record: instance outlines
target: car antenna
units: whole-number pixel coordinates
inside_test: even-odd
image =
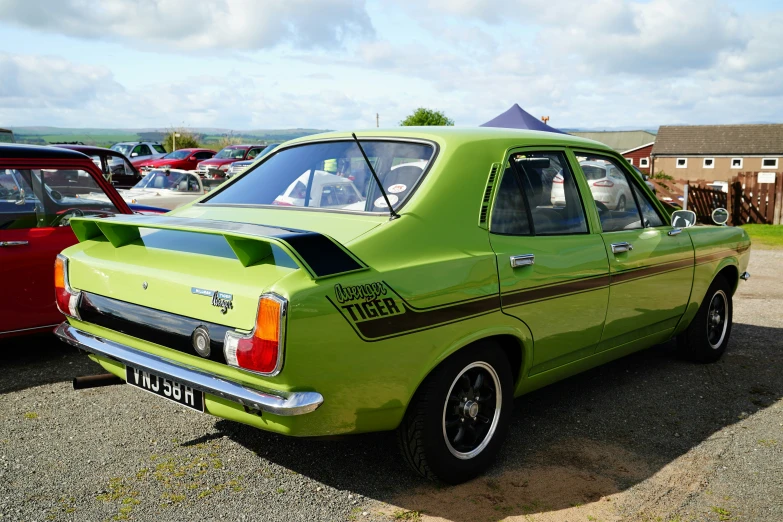
[[[385,191],[373,167],[360,142],[355,133],[352,133],[352,136],[364,158],[364,159],[372,174],[390,211],[390,219],[395,219],[399,217],[399,213],[398,215],[393,208]]]

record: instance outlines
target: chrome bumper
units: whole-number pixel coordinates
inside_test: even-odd
[[[93,335],[78,329],[65,322],[56,327],[55,334],[65,342],[88,352],[113,359],[134,368],[148,371],[156,375],[173,380],[197,390],[241,404],[250,409],[282,416],[292,416],[305,414],[316,410],[323,402],[323,396],[316,392],[259,391],[228,380],[196,368],[151,354],[105,339]]]

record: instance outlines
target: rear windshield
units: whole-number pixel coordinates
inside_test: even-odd
[[[585,175],[588,180],[598,180],[606,177],[606,172],[605,168],[587,164],[580,164]]]
[[[205,204],[219,205],[225,204],[271,205],[373,212],[388,212],[388,207],[355,141],[336,141],[307,144],[293,147],[274,153],[256,167],[243,173],[236,181],[206,200]],[[418,183],[434,153],[434,147],[430,144],[367,140],[362,145],[382,184],[393,208],[400,207]]]

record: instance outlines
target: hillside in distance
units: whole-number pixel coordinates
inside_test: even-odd
[[[94,145],[108,147],[120,141],[162,141],[170,129],[141,128],[137,129],[81,128],[66,128],[39,126],[32,127],[7,127],[14,132],[15,142],[43,145],[56,143],[79,142],[88,145]],[[252,143],[264,143],[281,142],[296,138],[327,131],[316,129],[304,129],[300,128],[286,129],[235,130],[218,128],[189,128],[184,131],[194,133],[202,145],[209,147],[215,147],[229,138],[233,141],[238,141]]]

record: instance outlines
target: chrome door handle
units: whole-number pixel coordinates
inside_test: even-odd
[[[535,258],[534,254],[526,254],[522,255],[516,255],[510,257],[510,263],[512,268],[524,266],[529,266],[534,264]]]
[[[669,236],[674,236],[680,234],[682,231],[682,229],[678,228],[674,228],[667,232]]]
[[[28,245],[28,241],[1,241],[0,243],[0,247],[19,246],[21,246]]]
[[[627,242],[620,242],[611,244],[612,252],[616,254],[626,252],[633,250],[633,245]]]

